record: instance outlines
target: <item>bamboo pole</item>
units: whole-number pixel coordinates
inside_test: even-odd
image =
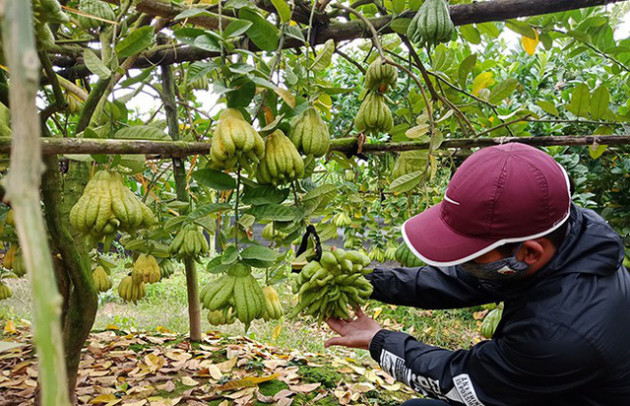
[[[184,260],[187,288],[189,320],[190,338],[193,341],[201,341],[201,309],[199,299],[198,283],[197,272],[195,262],[191,257]],[[165,108],[169,134],[174,141],[180,140],[177,106],[175,99],[174,84],[172,71],[170,65],[164,65],[161,67],[162,73],[162,97]],[[177,200],[190,203],[189,195],[186,189],[187,183],[187,179],[185,167],[185,160],[175,155],[172,159],[173,163],[173,171],[176,189]]]
[[[6,199],[10,201],[15,214],[16,227],[31,285],[33,298],[33,329],[39,367],[40,404],[46,406],[60,406],[69,405],[60,321],[62,299],[56,287],[52,260],[41,208],[39,188],[41,182],[42,162],[40,143],[41,130],[37,107],[35,102],[39,83],[40,66],[35,43],[31,2],[20,0],[0,1],[0,7],[4,7],[3,31],[5,52],[11,74],[9,94],[13,139],[10,171],[6,178]]]
[[[183,157],[193,155],[209,155],[211,142],[157,141],[137,140],[98,139],[54,138],[40,139],[43,155],[66,154],[107,154],[114,155],[118,154],[143,155],[162,157]],[[484,147],[512,142],[522,143],[533,146],[572,146],[605,145],[614,146],[630,144],[630,135],[581,135],[559,136],[511,137],[446,139],[441,144],[440,149],[459,149]],[[430,143],[412,142],[380,142],[382,143],[363,144],[362,154],[385,152],[395,152],[428,149]],[[358,139],[351,137],[332,140],[330,151],[337,151],[350,154],[356,152]],[[11,138],[0,137],[0,152],[5,154],[11,151]]]

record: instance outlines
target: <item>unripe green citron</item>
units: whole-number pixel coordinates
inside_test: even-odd
[[[77,20],[83,29],[93,29],[101,27],[108,23],[97,19],[89,17],[92,16],[102,19],[112,21],[116,19],[115,13],[106,2],[99,0],[81,0],[79,4],[78,10],[90,16],[77,15]]]
[[[395,86],[398,78],[397,69],[393,66],[388,64],[384,64],[379,56],[378,58],[371,63],[366,72],[365,81],[366,88],[370,90],[376,89],[382,92],[386,91],[388,87]]]
[[[367,95],[360,107],[356,117],[355,118],[355,126],[358,131],[370,133],[387,133],[393,126],[393,117],[391,111],[385,101],[385,97],[377,91],[370,91]]]
[[[298,150],[302,152],[306,155],[312,155],[316,157],[323,156],[328,151],[330,144],[330,136],[328,127],[321,117],[317,110],[313,107],[309,107],[301,114],[295,117],[291,122],[291,128],[289,132],[289,137]]]
[[[281,130],[277,130],[268,135],[265,141],[265,154],[258,167],[256,177],[259,184],[268,184],[279,185],[288,183],[304,176],[304,162],[296,148],[289,138],[285,136]]]
[[[407,34],[410,40],[420,46],[431,45],[448,42],[452,39],[454,29],[454,25],[450,17],[449,9],[447,3],[443,0],[426,0],[420,8],[412,20],[408,28]]]
[[[257,164],[264,154],[265,146],[263,139],[249,123],[245,121],[242,115],[238,110],[231,108],[227,108],[221,113],[214,133],[212,139],[211,150],[212,166],[217,169],[233,169],[239,161],[242,166],[248,167],[250,162]]]

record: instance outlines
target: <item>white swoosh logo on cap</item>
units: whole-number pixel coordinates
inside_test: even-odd
[[[456,205],[460,205],[460,203],[455,201],[451,199],[445,194],[444,197],[445,200],[451,203]]]

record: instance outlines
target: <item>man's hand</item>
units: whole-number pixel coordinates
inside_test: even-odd
[[[336,345],[354,348],[364,349],[368,349],[370,343],[375,334],[383,328],[377,322],[364,314],[360,307],[355,310],[356,319],[352,320],[344,320],[333,318],[326,320],[328,326],[342,337],[333,337],[325,342],[325,347]]]

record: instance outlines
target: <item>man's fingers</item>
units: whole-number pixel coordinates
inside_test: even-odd
[[[340,319],[335,318],[331,318],[327,320],[326,321],[326,322],[331,329],[339,334],[343,335],[342,331],[348,322]]]
[[[355,314],[357,317],[358,318],[365,317],[365,315],[360,306],[357,306],[355,309]]]
[[[348,346],[349,342],[348,338],[342,337],[333,337],[325,342],[325,348],[327,348],[331,346]]]

